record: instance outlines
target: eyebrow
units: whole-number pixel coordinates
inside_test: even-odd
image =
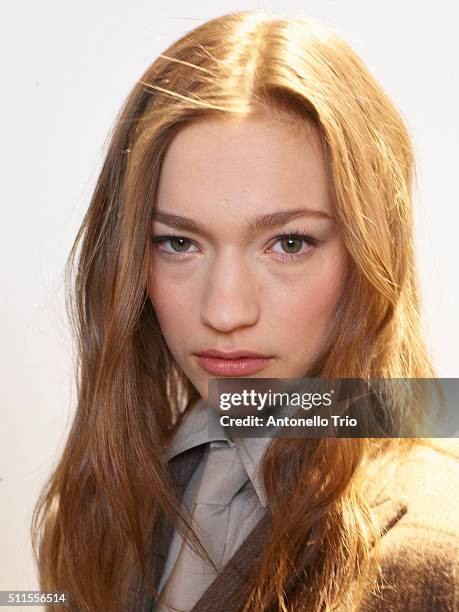
[[[286,210],[273,212],[268,214],[248,218],[246,225],[246,230],[248,233],[252,232],[272,230],[286,223],[299,217],[306,216],[314,218],[323,218],[333,220],[332,216],[323,211],[312,209],[300,208]],[[156,211],[153,216],[153,221],[157,221],[174,228],[199,234],[206,237],[210,237],[210,232],[204,225],[197,221],[188,217],[162,211]]]

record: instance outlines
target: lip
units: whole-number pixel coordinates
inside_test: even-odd
[[[271,363],[274,357],[263,355],[247,349],[235,349],[231,351],[223,351],[219,349],[207,349],[199,353],[194,353],[200,366],[210,373],[222,376],[237,376],[253,374],[261,370]]]
[[[244,348],[234,349],[227,351],[221,349],[215,348],[209,348],[194,354],[200,356],[212,357],[229,360],[235,359],[250,358],[269,358],[273,356],[258,353]]]

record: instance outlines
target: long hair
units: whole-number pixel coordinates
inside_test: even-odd
[[[352,49],[327,27],[307,17],[280,17],[261,10],[232,13],[210,20],[182,37],[159,56],[136,83],[117,117],[97,185],[67,262],[68,308],[75,335],[77,391],[76,414],[63,452],[36,505],[32,523],[33,548],[43,591],[67,590],[73,596],[72,610],[119,611],[133,576],[140,574],[153,595],[156,591],[149,578],[146,552],[153,527],[161,511],[174,525],[180,517],[187,526],[188,517],[181,510],[163,452],[176,423],[200,395],[173,360],[146,292],[150,231],[162,158],[175,134],[187,123],[206,118],[244,117],[263,111],[317,126],[323,146],[335,216],[351,260],[349,284],[335,317],[333,332],[308,375],[322,377],[435,378],[424,335],[413,246],[412,193],[415,167],[409,133],[397,109]],[[245,611],[265,610],[274,597],[280,610],[327,610],[345,597],[352,584],[362,585],[353,594],[349,609],[356,605],[375,568],[370,559],[379,535],[364,494],[365,479],[379,462],[395,461],[424,439],[278,439],[272,440],[262,465],[272,529],[249,590]],[[308,556],[301,589],[286,603],[283,589],[300,555]],[[185,534],[191,546],[205,554],[191,528]]]

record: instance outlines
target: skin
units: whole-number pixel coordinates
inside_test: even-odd
[[[273,116],[264,114],[240,119],[202,119],[186,126],[173,139],[163,161],[157,194],[156,211],[188,217],[206,227],[207,233],[174,228],[159,220],[153,220],[147,290],[166,342],[176,361],[204,399],[208,400],[208,379],[215,377],[199,365],[193,353],[212,347],[227,350],[241,347],[274,357],[268,366],[252,376],[259,378],[302,378],[319,352],[331,328],[333,316],[344,290],[349,266],[349,258],[334,218],[328,188],[325,162],[317,129],[313,126],[299,126]],[[246,230],[246,224],[253,217],[292,209],[311,210],[328,216],[312,216],[303,213],[271,229]],[[310,234],[319,241],[316,245],[295,237],[292,242],[281,234],[292,230]],[[183,240],[157,241],[160,236],[180,236]]]

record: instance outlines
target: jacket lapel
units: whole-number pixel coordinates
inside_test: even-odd
[[[267,541],[270,529],[269,517],[264,515],[220,573],[211,584],[192,609],[192,612],[214,612],[218,602],[218,608],[230,612],[237,612],[242,609],[247,599],[252,569],[256,567],[258,560]],[[153,584],[158,587],[164,567],[174,528],[161,514],[154,529],[152,540],[155,544],[148,560]],[[172,458],[169,463],[178,496],[182,498],[186,486],[202,456],[202,448],[196,446]],[[383,535],[393,527],[407,511],[407,504],[403,498],[386,497],[377,499],[370,505],[380,530]],[[140,590],[138,602],[135,608],[136,612],[153,612],[156,601],[144,590]],[[295,586],[297,573],[306,567],[300,560],[297,570],[286,585],[285,591],[286,597]]]
[[[240,612],[247,600],[250,583],[250,572],[255,567],[267,540],[270,528],[270,522],[266,514],[249,535],[192,609],[192,612],[213,612],[218,601],[218,607],[226,612]],[[383,536],[398,522],[407,511],[407,505],[404,499],[387,498],[378,499],[370,505],[380,531]],[[298,575],[306,566],[307,562],[300,560],[295,571],[287,582],[284,591],[287,601],[290,594],[296,585]],[[268,611],[272,612],[278,609],[277,604],[273,601]]]
[[[369,506],[373,512],[374,517],[378,525],[380,533],[384,536],[402,517],[407,511],[407,507],[404,501],[388,498],[380,502],[375,502]],[[300,560],[295,571],[292,574],[284,589],[286,602],[288,602],[290,594],[295,587],[298,579],[297,576],[307,567],[307,561]],[[273,612],[278,610],[278,605],[273,601],[270,608],[268,608],[268,612]],[[337,612],[342,609],[340,607]]]

